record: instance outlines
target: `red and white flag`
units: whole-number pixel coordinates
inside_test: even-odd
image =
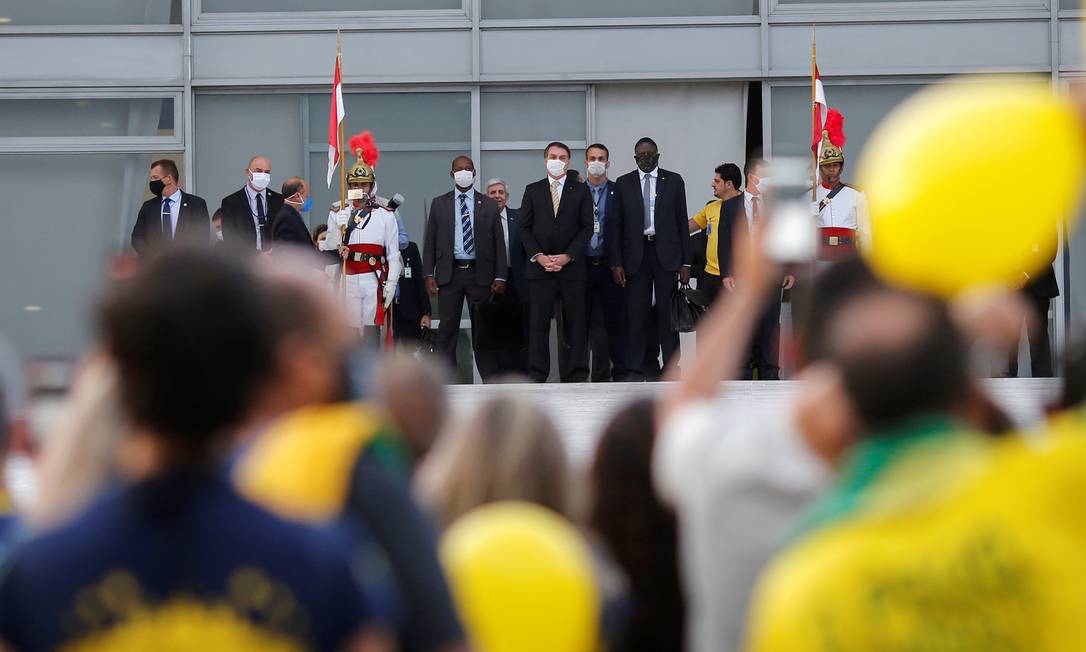
[[[815,64],[813,79],[813,117],[812,121],[813,131],[811,148],[817,155],[822,138],[822,133],[825,128],[826,122],[828,115],[828,104],[826,100],[824,88],[817,66]]]
[[[327,186],[330,188],[336,167],[340,163],[342,156],[340,149],[339,132],[339,126],[343,122],[345,115],[341,81],[341,57],[337,55],[335,67],[333,88],[330,114],[327,180]]]

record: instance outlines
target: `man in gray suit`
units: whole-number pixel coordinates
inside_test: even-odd
[[[455,369],[456,365],[456,343],[465,297],[468,302],[474,330],[476,306],[491,295],[504,293],[508,264],[504,233],[497,204],[490,198],[473,189],[475,170],[473,161],[467,156],[459,156],[453,160],[450,174],[454,182],[454,190],[435,198],[432,202],[424,239],[423,268],[428,294],[438,297],[440,322],[434,350],[445,355]],[[496,351],[479,350],[480,342],[475,339],[475,361],[483,380],[487,381],[499,372]]]

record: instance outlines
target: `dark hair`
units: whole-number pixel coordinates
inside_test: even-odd
[[[320,235],[328,231],[328,227],[326,223],[320,223],[313,229],[312,234],[312,241],[316,244]]]
[[[605,152],[607,158],[609,161],[609,149],[604,145],[600,143],[593,143],[587,147],[585,151],[587,157],[587,152],[592,149],[599,149]]]
[[[937,299],[895,290],[872,290],[852,300],[858,302],[881,296],[892,296],[906,303],[917,312],[919,327],[906,338],[899,341],[856,346],[840,342],[829,342],[830,354],[841,371],[846,389],[860,418],[866,427],[875,429],[900,422],[912,416],[932,413],[947,414],[959,412],[968,396],[970,384],[965,343],[952,322],[946,305]]]
[[[635,143],[634,150],[635,150],[643,144],[650,144],[654,149],[658,149],[658,145],[652,138],[646,137],[642,137]]]
[[[569,147],[565,143],[557,141],[553,141],[546,146],[544,150],[544,157],[548,156],[549,150],[553,147],[558,147],[566,151],[567,155],[572,159],[572,153]]]
[[[215,210],[214,214],[212,216],[211,221],[213,222],[216,220],[222,220],[223,216],[221,208]]]
[[[756,158],[747,159],[744,169],[743,174],[744,183],[748,176],[752,173],[754,169],[761,165],[766,165],[767,163],[766,159]]]
[[[155,167],[159,167],[164,175],[172,176],[176,182],[179,181],[179,171],[175,162],[170,159],[161,159],[153,162],[149,169],[153,169]]]
[[[719,175],[723,181],[731,181],[733,188],[737,190],[742,187],[743,179],[739,167],[733,163],[723,163],[715,168],[715,173]]]
[[[610,421],[599,440],[591,470],[591,479],[594,498],[589,519],[592,527],[601,537],[629,580],[634,607],[624,637],[626,645],[618,645],[617,649],[681,650],[683,645],[684,601],[679,578],[676,517],[670,509],[661,503],[653,488],[651,464],[655,436],[654,403],[647,398],[626,405]]]
[[[811,363],[826,356],[826,333],[828,325],[840,309],[858,294],[880,288],[882,284],[862,258],[856,256],[835,263],[821,271],[808,286],[809,291],[794,294],[795,304],[793,308],[804,362]]]
[[[242,261],[214,251],[180,248],[154,259],[129,280],[115,287],[99,306],[98,321],[105,347],[117,363],[123,407],[135,424],[148,429],[167,446],[173,465],[204,464],[245,416],[261,387],[273,371],[273,337],[267,326],[273,316],[265,288]]]
[[[282,196],[284,200],[292,196],[301,191],[304,187],[304,180],[300,177],[295,176],[285,180],[282,186]]]

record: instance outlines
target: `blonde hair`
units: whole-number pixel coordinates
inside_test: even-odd
[[[472,509],[496,501],[526,501],[548,508],[567,518],[571,516],[572,506],[571,472],[564,445],[551,419],[531,401],[508,396],[485,401],[462,426],[440,439],[418,473],[417,488],[421,499],[446,526]]]

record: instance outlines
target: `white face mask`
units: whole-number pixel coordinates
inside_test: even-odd
[[[771,182],[769,177],[762,177],[757,184],[757,188],[760,194],[764,194],[770,191],[771,187]]]
[[[597,177],[603,176],[606,171],[606,162],[600,161],[592,161],[587,164],[587,171],[589,175]]]
[[[566,172],[566,164],[564,161],[557,159],[548,159],[546,162],[546,168],[549,174],[554,177],[560,177]]]
[[[260,191],[262,191],[267,188],[270,183],[270,174],[262,172],[251,172],[252,177],[251,182],[252,187]]]
[[[459,170],[454,173],[453,177],[456,185],[461,188],[467,188],[471,187],[474,180],[474,172],[467,170]]]

